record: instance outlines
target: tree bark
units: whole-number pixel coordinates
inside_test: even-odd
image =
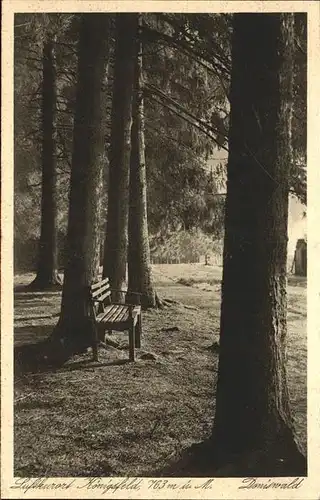
[[[108,207],[105,245],[103,269],[103,275],[109,277],[112,289],[121,289],[125,283],[126,275],[128,236],[128,201],[131,130],[132,120],[132,100],[134,69],[134,60],[136,29],[136,14],[118,14],[116,18],[116,39],[113,96],[111,118],[111,132],[109,156],[109,174]]]
[[[130,292],[137,292],[141,294],[140,299],[140,303],[144,308],[155,307],[156,303],[152,282],[147,214],[147,188],[145,154],[144,123],[143,75],[142,56],[142,46],[139,35],[139,16],[136,14],[136,45],[133,100],[132,109],[131,147],[130,164],[129,205],[128,236],[128,296],[130,301],[138,298],[133,293],[130,297]]]
[[[109,48],[108,40],[109,16],[103,16],[99,14],[82,14],[78,52],[78,75],[74,124],[73,147],[67,240],[67,260],[64,279],[60,320],[57,326],[55,334],[63,343],[67,354],[80,350],[91,344],[91,326],[88,316],[87,288],[96,278],[99,267],[99,243],[101,194],[103,181],[103,164],[104,142],[102,121],[103,115],[102,83],[105,76],[106,64]]]
[[[286,378],[286,270],[287,248],[288,192],[289,171],[291,160],[292,76],[293,18],[292,14],[235,14],[234,19],[232,62],[231,105],[228,172],[226,205],[219,364],[215,418],[213,436],[214,446],[225,458],[234,455],[243,455],[253,450],[260,450],[281,460],[295,457],[302,473],[305,463],[295,439]]]
[[[42,290],[51,288],[62,284],[58,274],[57,228],[57,186],[56,133],[56,66],[54,48],[54,40],[48,39],[44,42],[42,64],[43,69],[42,88],[42,103],[41,107],[42,117],[42,190],[41,213],[41,223],[38,258],[37,269],[37,274],[35,280],[31,283],[31,287]]]

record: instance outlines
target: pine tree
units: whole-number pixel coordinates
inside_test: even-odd
[[[147,189],[145,153],[144,120],[143,77],[142,54],[142,45],[139,38],[139,17],[136,15],[136,28],[137,32],[136,39],[135,69],[134,76],[134,90],[132,108],[133,119],[131,133],[130,179],[129,192],[128,251],[128,291],[141,293],[141,304],[145,307],[155,307],[155,295],[152,284],[151,271],[149,238],[147,216]],[[131,299],[135,298],[134,294]]]
[[[78,47],[78,73],[73,142],[73,148],[67,243],[67,261],[65,269],[62,297],[61,313],[58,325],[53,333],[53,337],[63,341],[65,357],[76,350],[80,350],[91,344],[91,324],[88,319],[88,303],[87,288],[96,278],[99,266],[99,242],[101,205],[100,201],[103,181],[103,167],[104,139],[101,126],[103,117],[102,96],[102,83],[104,79],[109,46],[109,28],[110,16],[97,14],[83,14],[81,20],[80,35]]]
[[[256,475],[276,475],[281,468],[289,475],[304,474],[304,460],[296,444],[287,388],[285,340],[287,327],[286,320],[286,276],[289,170],[292,159],[291,134],[292,112],[293,42],[293,16],[289,14],[236,14],[234,18],[231,89],[231,107],[223,273],[219,364],[213,446],[224,462],[243,457],[242,474],[247,475],[251,455],[256,461]]]
[[[62,285],[58,273],[57,222],[57,143],[56,120],[57,98],[56,68],[55,57],[55,40],[54,36],[49,34],[44,42],[42,63],[43,67],[42,88],[42,102],[41,106],[42,122],[42,186],[41,217],[41,231],[39,243],[39,252],[36,278],[31,285],[34,288],[43,290],[58,285]]]
[[[103,275],[108,277],[112,288],[122,290],[126,277],[128,234],[128,211],[130,154],[132,115],[132,102],[134,71],[134,62],[136,27],[136,14],[117,14],[116,19],[116,37],[113,92],[111,118],[111,129],[109,157],[108,207],[103,267]]]

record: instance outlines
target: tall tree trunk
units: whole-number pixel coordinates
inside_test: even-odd
[[[65,272],[62,297],[61,316],[54,335],[65,340],[66,353],[89,346],[91,341],[91,331],[88,319],[88,308],[86,287],[92,283],[96,277],[99,265],[99,240],[101,193],[103,181],[103,164],[104,142],[102,120],[102,82],[105,75],[106,61],[108,56],[109,16],[98,14],[82,14],[78,52],[78,76],[74,125],[73,146],[67,241],[67,260]]]
[[[35,279],[31,284],[32,288],[43,289],[47,289],[57,285],[61,285],[61,281],[58,275],[57,229],[57,181],[56,158],[56,69],[54,47],[54,41],[48,38],[44,43],[42,64],[43,68],[42,89],[42,103],[41,107],[42,117],[42,190],[41,213],[41,228],[39,244],[39,249],[37,269],[37,274]]]
[[[135,298],[135,296],[130,297],[130,291],[141,293],[141,304],[144,308],[155,307],[155,295],[152,284],[151,273],[150,252],[148,228],[147,215],[147,189],[145,155],[144,124],[143,76],[142,55],[142,44],[139,39],[139,17],[137,14],[136,19],[136,27],[137,31],[136,42],[135,68],[134,79],[134,89],[132,109],[132,116],[130,170],[129,201],[128,242],[128,286],[129,296],[131,300]]]
[[[215,449],[220,449],[225,456],[242,455],[254,450],[261,451],[266,457],[276,456],[279,460],[297,458],[298,469],[303,473],[304,461],[295,440],[286,377],[286,361],[285,340],[287,328],[286,277],[288,198],[288,179],[291,160],[292,75],[293,19],[292,14],[236,14],[234,18],[232,59],[231,106],[223,272],[220,343],[220,352],[215,419],[213,436]]]
[[[122,288],[126,278],[128,235],[128,199],[131,131],[132,117],[132,100],[134,69],[134,60],[136,29],[136,14],[118,14],[116,18],[116,38],[113,94],[111,120],[111,133],[109,159],[108,207],[106,233],[103,272],[104,276],[109,277],[112,288],[117,289]]]

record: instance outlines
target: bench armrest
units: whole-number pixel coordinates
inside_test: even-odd
[[[129,294],[142,296],[143,294],[139,292],[134,292],[126,290],[111,288],[110,289],[111,291],[123,293],[127,294],[127,293]]]
[[[134,305],[128,304],[129,308],[129,317],[133,318],[134,319],[141,314],[141,306],[139,305]]]

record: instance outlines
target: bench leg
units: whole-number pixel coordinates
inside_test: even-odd
[[[142,326],[142,322],[141,313],[138,317],[137,322],[137,329],[135,337],[135,346],[136,348],[140,348],[141,346],[141,340]]]
[[[95,342],[92,349],[93,349],[93,361],[98,361],[98,347],[96,342]]]
[[[133,323],[133,321],[129,329],[129,359],[130,361],[134,361],[135,357],[134,348],[135,350],[135,327]]]
[[[94,324],[93,329],[93,338],[92,347],[93,357],[93,361],[98,361],[98,342],[99,344],[98,335],[98,330],[96,326]]]

